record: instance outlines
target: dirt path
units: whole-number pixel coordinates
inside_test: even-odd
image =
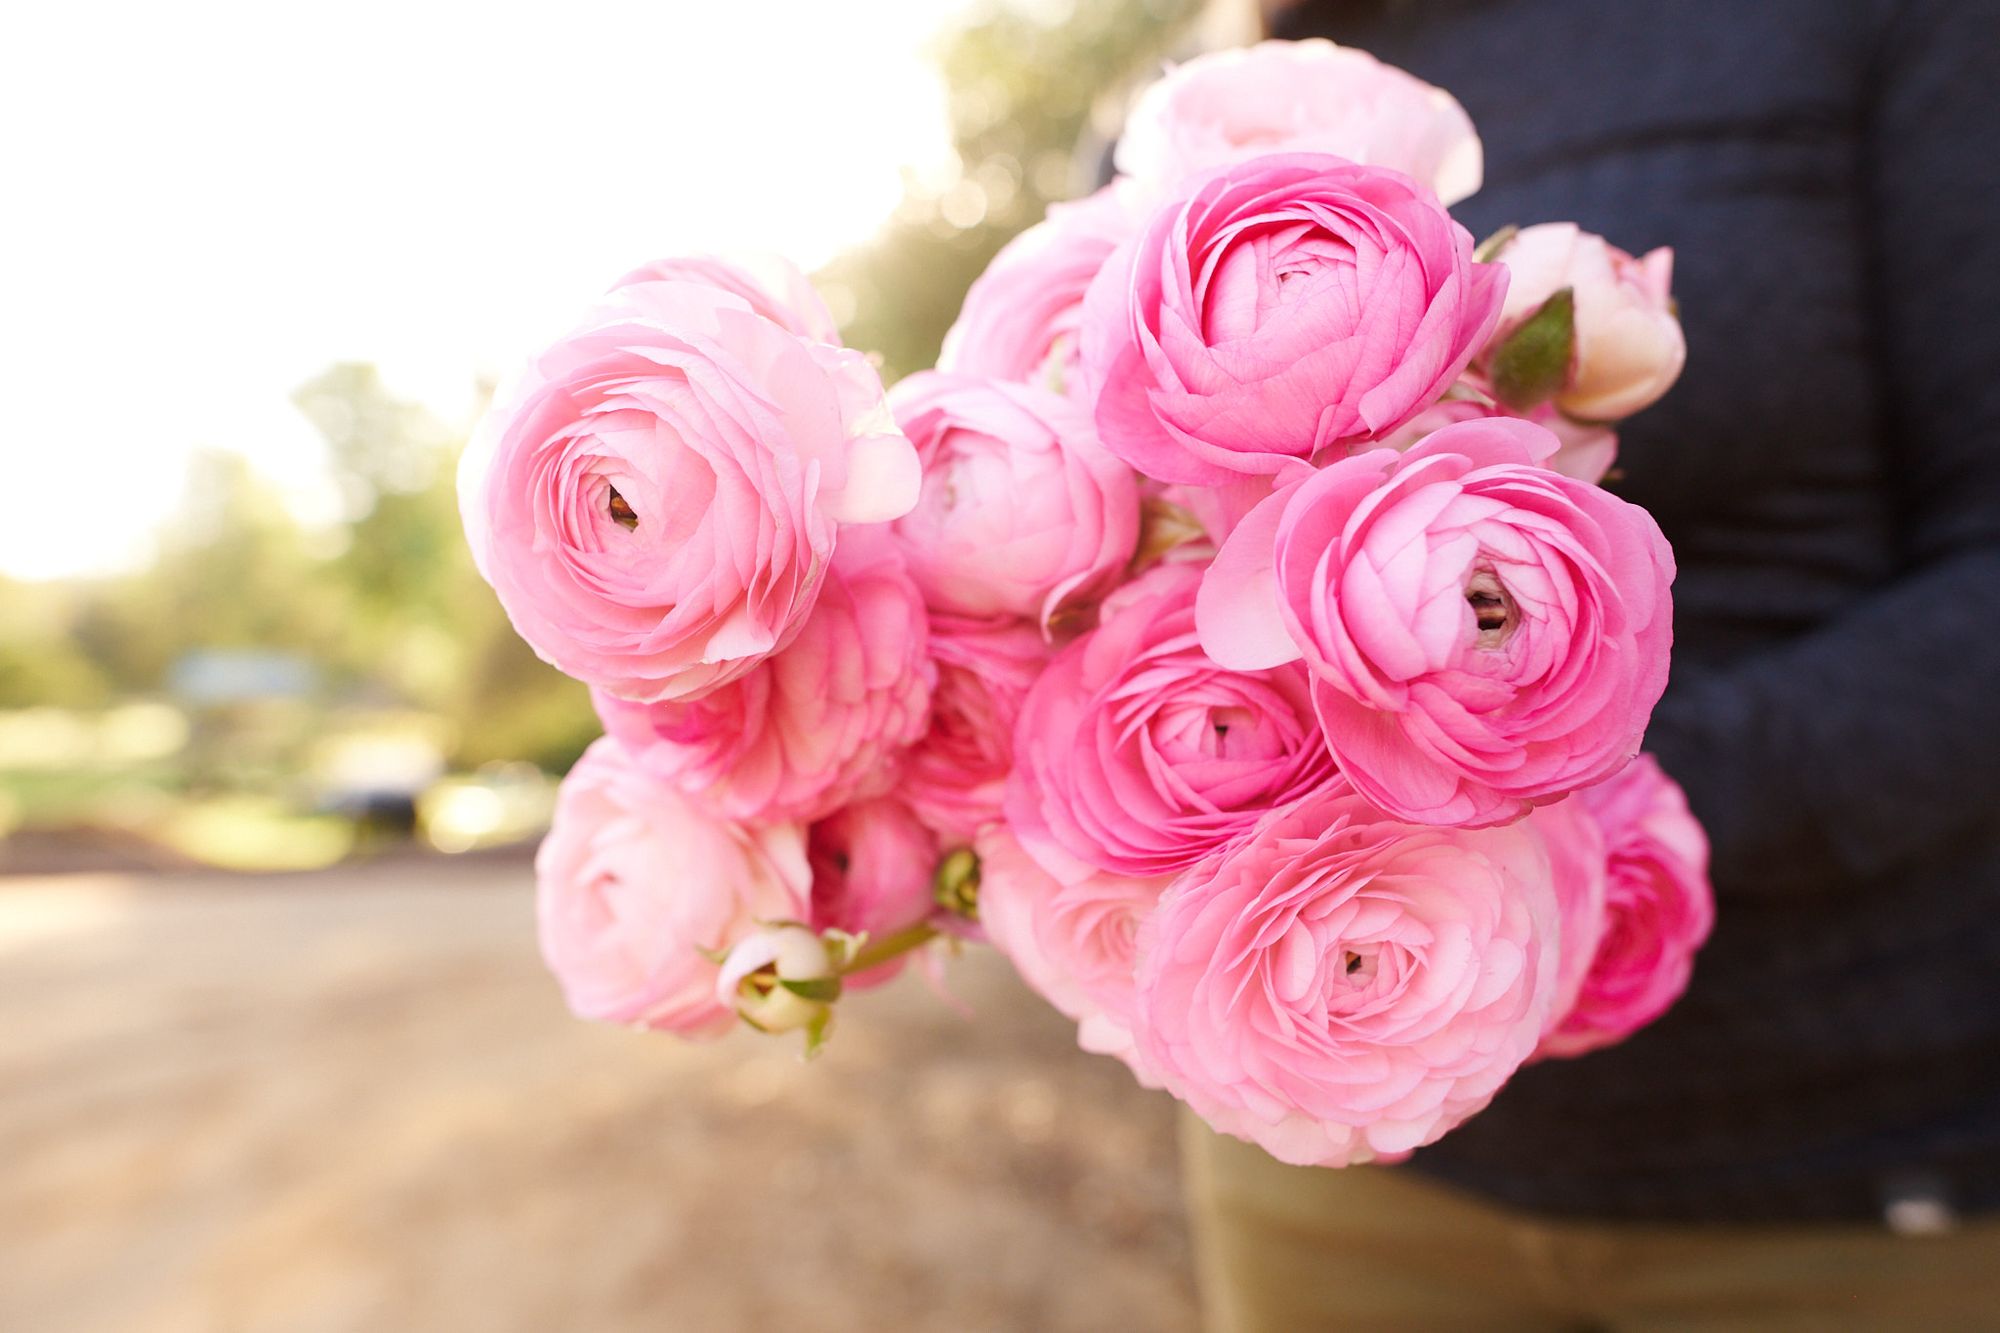
[[[1075,1052],[1070,1029],[983,950],[967,955],[952,975],[978,1019],[961,1020],[912,979],[854,1001],[825,1059],[802,1066],[791,1043],[743,1036],[705,1047],[578,1023],[567,1016],[534,955],[526,865],[435,861],[267,879],[105,876],[0,879],[0,1327],[13,1333],[478,1330],[482,1333],[644,1330],[1186,1330],[1194,1325],[1166,1099],[1139,1091],[1118,1065]]]

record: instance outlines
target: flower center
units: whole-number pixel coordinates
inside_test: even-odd
[[[1374,980],[1377,968],[1377,960],[1374,953],[1363,953],[1353,949],[1344,949],[1341,958],[1342,975],[1353,987],[1364,987]]]
[[[639,520],[636,513],[615,486],[608,486],[607,511],[612,520],[628,530],[635,530]]]
[[[1475,646],[1484,649],[1496,649],[1504,646],[1518,627],[1520,619],[1518,607],[1498,578],[1491,570],[1482,569],[1475,572],[1467,584],[1465,597],[1473,612],[1476,629]]]

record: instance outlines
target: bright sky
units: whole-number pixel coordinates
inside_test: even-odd
[[[557,331],[613,278],[651,257],[684,250],[773,249],[810,268],[870,233],[901,195],[901,169],[950,170],[943,91],[921,48],[968,0],[574,0],[547,6],[348,0],[338,3],[127,3],[20,5],[9,17],[0,65],[0,385],[7,405],[0,447],[0,573],[32,579],[112,569],[142,559],[157,521],[176,504],[189,451],[207,445],[239,450],[310,511],[323,455],[317,438],[288,402],[291,389],[337,359],[375,361],[396,390],[463,418],[478,374],[501,371]]]

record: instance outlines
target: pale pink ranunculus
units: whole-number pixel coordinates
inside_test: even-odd
[[[1500,248],[1495,258],[1512,274],[1494,346],[1506,338],[1553,295],[1565,286],[1573,290],[1575,345],[1569,377],[1552,401],[1561,412],[1583,421],[1614,421],[1630,415],[1657,401],[1678,378],[1686,360],[1685,338],[1671,298],[1672,250],[1663,246],[1637,258],[1569,222],[1524,227]]]
[[[542,953],[576,1015],[584,1018],[653,1028],[695,1037],[719,1035],[735,1024],[734,1010],[716,999],[717,958],[764,921],[804,919],[811,883],[804,829],[791,823],[755,827],[717,818],[632,759],[613,739],[594,742],[566,777],[558,793],[554,821],[536,856],[537,914]]]
[[[1060,613],[1098,598],[1115,585],[1135,552],[1139,520],[1138,481],[1129,468],[1101,448],[1086,409],[1046,390],[972,377],[925,371],[899,382],[889,397],[897,420],[915,446],[923,468],[920,497],[893,528],[928,606],[939,613],[974,618],[1027,618],[1048,627]]]
[[[1713,928],[1715,909],[1708,873],[1708,842],[1680,787],[1643,753],[1614,778],[1576,793],[1563,805],[1575,805],[1600,829],[1605,856],[1605,922],[1574,1003],[1558,1011],[1541,1047],[1548,1056],[1573,1056],[1614,1044],[1661,1016],[1686,989],[1696,954]]]
[[[939,370],[1031,385],[1077,399],[1083,392],[1078,366],[1083,299],[1092,279],[1121,243],[1136,232],[1144,217],[1126,183],[1115,182],[1082,199],[1050,205],[1044,220],[1026,229],[1003,247],[968,290],[957,318],[945,335],[936,365]]]
[[[475,561],[524,639],[553,666],[615,695],[642,701],[692,698],[739,677],[791,640],[813,608],[842,524],[883,524],[915,504],[920,477],[915,452],[890,419],[879,380],[860,353],[803,339],[724,287],[678,280],[641,282],[616,289],[584,325],[542,353],[485,418],[459,469],[460,508]]]
[[[1083,365],[1104,446],[1145,474],[1163,481],[1213,485],[1347,449],[1395,430],[1440,397],[1486,341],[1500,313],[1507,272],[1472,259],[1472,239],[1426,191],[1399,173],[1317,153],[1254,158],[1196,180],[1187,195],[1166,205],[1103,267],[1085,299]]]
[[[891,795],[848,805],[811,825],[807,843],[813,876],[811,889],[812,925],[819,930],[834,929],[878,940],[925,921],[934,911],[932,885],[939,858],[938,842],[904,802]],[[907,954],[848,978],[851,984],[864,987],[893,978],[908,959]]]
[[[1546,403],[1523,414],[1514,412],[1494,402],[1470,398],[1448,398],[1432,406],[1396,432],[1380,441],[1385,447],[1403,451],[1446,425],[1492,417],[1521,417],[1547,429],[1559,440],[1556,452],[1544,461],[1544,465],[1566,476],[1593,484],[1601,482],[1616,460],[1619,442],[1615,431],[1601,423],[1581,422],[1568,418]]]
[[[695,700],[641,704],[595,690],[592,697],[605,728],[643,764],[722,817],[761,822],[812,821],[847,803],[881,794],[896,783],[901,751],[925,733],[934,668],[928,657],[926,612],[900,552],[882,527],[868,527],[845,533],[817,603],[793,640],[753,671]]]
[[[1200,648],[1195,623],[1195,600],[1205,566],[1171,561],[1152,570],[1105,601],[1098,626],[1065,647],[1029,691],[1015,733],[1016,764],[1007,795],[1008,823],[1032,854],[1050,839],[1069,855],[1101,871],[1138,878],[1175,874],[1245,837],[1265,814],[1335,780],[1336,770],[1314,715],[1310,674],[1298,662],[1242,673],[1221,668]]]
[[[1304,655],[1315,676],[1315,700],[1328,744],[1345,774],[1368,799],[1402,818],[1428,823],[1480,826],[1518,819],[1533,805],[1605,779],[1631,759],[1665,685],[1671,639],[1672,552],[1645,510],[1541,466],[1558,443],[1548,431],[1525,421],[1493,417],[1445,427],[1402,454],[1375,449],[1289,482],[1238,525],[1217,556],[1197,601],[1202,644],[1220,662],[1239,669],[1261,669]]]
[[[1106,874],[1054,855],[1057,874],[1027,852],[1004,824],[985,826],[975,844],[980,866],[979,917],[987,939],[1007,956],[1027,984],[1078,1025],[1081,1048],[1121,1059],[1149,1086],[1158,1086],[1136,1048],[1133,1030],[1136,948],[1141,926],[1170,881],[1163,877],[1139,878]]]
[[[1143,92],[1130,113],[1115,153],[1116,166],[1141,186],[1165,191],[1210,168],[1252,157],[1285,152],[1319,152],[1402,172],[1429,188],[1447,206],[1476,193],[1483,175],[1483,150],[1470,118],[1452,95],[1362,51],[1319,39],[1268,42],[1206,54],[1177,66]]]
[[[973,622],[933,615],[928,649],[937,670],[929,730],[906,752],[899,794],[948,847],[969,847],[981,827],[1000,818],[1007,779],[1012,770],[1014,727],[1027,692],[1054,651],[1038,627],[1027,621]]]
[[[710,255],[677,256],[651,262],[623,276],[612,289],[663,281],[690,282],[718,289],[743,299],[757,314],[810,341],[837,346],[841,344],[836,322],[806,275],[787,260],[771,254],[738,254],[727,259]]]
[[[1395,823],[1347,789],[1331,789],[1274,814],[1246,843],[1178,879],[1144,922],[1138,946],[1136,1032],[1142,1061],[1204,1120],[1290,1164],[1337,1166],[1403,1153],[1437,1139],[1485,1106],[1536,1046],[1555,992],[1559,917],[1542,842],[1524,825],[1476,831]]]

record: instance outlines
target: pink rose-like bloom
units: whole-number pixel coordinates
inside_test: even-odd
[[[1534,808],[1524,823],[1540,836],[1550,858],[1552,880],[1561,922],[1558,977],[1550,1014],[1550,1027],[1575,1006],[1604,932],[1606,920],[1606,853],[1603,833],[1578,796]],[[1546,1032],[1534,1058],[1548,1054]]]
[[[560,787],[553,824],[536,857],[537,911],[541,949],[573,1012],[583,1018],[655,1028],[695,1037],[719,1035],[734,1025],[734,1010],[717,999],[718,957],[764,921],[804,918],[810,885],[804,830],[793,824],[753,827],[715,818],[632,760],[614,740],[600,739],[578,761]]]
[[[901,800],[879,798],[847,806],[811,826],[807,843],[812,871],[811,920],[816,930],[835,929],[879,939],[920,923],[933,913],[932,882],[938,859],[937,841]],[[907,954],[848,978],[850,984],[863,987],[893,978],[907,959]]]
[[[1381,441],[1384,446],[1403,452],[1432,433],[1448,425],[1491,417],[1519,417],[1548,429],[1560,443],[1555,453],[1544,461],[1545,466],[1568,477],[1594,484],[1602,481],[1617,458],[1618,438],[1614,431],[1600,423],[1578,422],[1565,416],[1546,403],[1522,415],[1500,406],[1469,399],[1446,399],[1425,410],[1404,427]]]
[[[899,794],[950,847],[970,846],[981,826],[999,819],[1008,775],[1012,772],[1014,727],[1029,688],[1049,661],[1052,649],[1038,627],[1020,620],[992,624],[935,616],[931,620],[930,652],[937,671],[929,730],[906,754]]]
[[[979,914],[987,938],[1009,958],[1028,985],[1079,1025],[1079,1045],[1085,1050],[1122,1059],[1148,1086],[1158,1086],[1137,1051],[1133,1031],[1136,947],[1142,923],[1170,881],[1103,874],[1053,855],[1061,874],[1054,874],[1020,845],[1005,825],[989,825],[974,844],[980,863]]]
[[[1483,173],[1483,152],[1470,118],[1452,95],[1364,52],[1320,39],[1263,42],[1249,47],[1203,55],[1178,66],[1143,92],[1129,115],[1115,154],[1117,167],[1143,184],[1166,190],[1204,170],[1250,157],[1283,152],[1318,152],[1400,171],[1428,187],[1445,205],[1454,204],[1478,191]]]
[[[879,380],[860,353],[804,340],[721,286],[664,280],[621,287],[583,326],[537,357],[518,387],[490,412],[460,464],[460,507],[475,561],[524,639],[553,666],[614,694],[642,701],[693,698],[745,674],[796,634],[817,597],[841,524],[887,522],[914,505],[920,477],[915,452],[890,419]]]
[[[1599,827],[1606,856],[1605,922],[1574,1004],[1557,1012],[1560,1017],[1542,1043],[1543,1054],[1573,1056],[1616,1043],[1663,1014],[1687,987],[1695,955],[1715,922],[1713,895],[1708,876],[1708,842],[1681,789],[1650,756],[1642,754],[1614,778],[1576,793],[1565,805],[1576,805]]]
[[[1646,511],[1539,465],[1557,446],[1551,433],[1524,421],[1494,417],[1445,427],[1401,455],[1382,449],[1342,460],[1286,486],[1243,520],[1218,553],[1196,607],[1203,645],[1219,662],[1240,669],[1262,669],[1304,655],[1315,676],[1315,701],[1330,749],[1356,789],[1387,811],[1418,822],[1462,825],[1499,824],[1615,772],[1632,757],[1666,681],[1671,635],[1672,551]]]
[[[1083,300],[1088,287],[1118,246],[1136,231],[1142,219],[1125,184],[1116,181],[1084,199],[1050,205],[1046,218],[1007,242],[968,290],[958,317],[943,339],[937,369],[1031,385],[1076,398],[1083,393],[1078,368]]]
[[[1562,287],[1573,288],[1575,344],[1571,374],[1553,402],[1565,414],[1586,421],[1610,421],[1626,417],[1657,401],[1676,381],[1686,361],[1685,339],[1671,298],[1672,250],[1661,246],[1638,259],[1570,223],[1547,223],[1524,228],[1503,246],[1496,257],[1512,274],[1495,342],[1505,338]]]
[[[1170,1090],[1218,1130],[1254,1142],[1287,1164],[1337,1166],[1400,1154],[1435,1140],[1485,1106],[1534,1048],[1554,998],[1558,913],[1542,843],[1525,825],[1475,831],[1396,824],[1347,790],[1330,790],[1277,814],[1236,850],[1178,879],[1143,925],[1138,946],[1137,1036],[1142,1057]]]
[[[1033,852],[1044,836],[1087,865],[1115,874],[1142,877],[1176,873],[1241,839],[1272,809],[1335,780],[1335,768],[1314,716],[1309,673],[1297,662],[1253,673],[1218,667],[1199,647],[1194,605],[1205,567],[1187,562],[1160,565],[1106,600],[1098,627],[1065,647],[1030,690],[1016,730],[1017,767],[1008,787],[1008,823]]]
[[[837,346],[841,343],[835,321],[805,274],[781,256],[738,255],[726,260],[715,256],[680,256],[655,261],[625,275],[614,286],[614,290],[643,283],[667,281],[688,282],[715,288],[741,298],[759,315],[810,341]]]
[[[1316,153],[1255,158],[1199,179],[1187,196],[1163,208],[1105,265],[1086,296],[1082,360],[1104,446],[1147,475],[1164,481],[1214,485],[1246,473],[1271,473],[1327,450],[1342,450],[1394,430],[1440,397],[1491,333],[1504,294],[1506,270],[1472,260],[1472,239],[1426,191],[1399,173]]]
[[[1045,627],[1067,606],[1096,599],[1113,586],[1133,556],[1138,537],[1139,499],[1135,475],[1100,446],[1085,409],[1055,394],[1020,385],[927,371],[901,381],[890,396],[894,413],[922,459],[923,476],[917,505],[893,527],[929,608],[960,617],[1038,619]]]
[[[843,804],[885,792],[897,781],[899,752],[925,733],[934,668],[928,659],[926,613],[896,547],[882,528],[858,528],[844,535],[818,602],[792,642],[749,674],[691,702],[635,703],[595,690],[592,697],[606,730],[646,766],[722,817],[762,822],[813,820]]]

